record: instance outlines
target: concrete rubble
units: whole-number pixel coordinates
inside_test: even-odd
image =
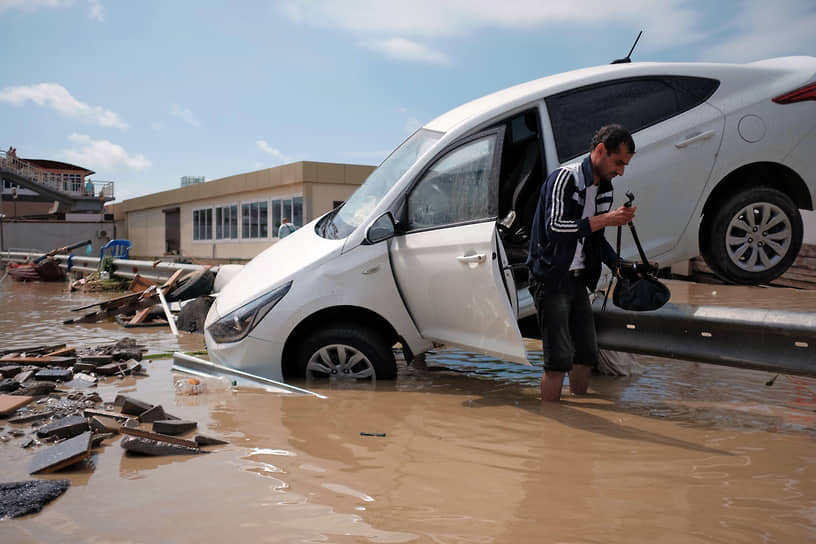
[[[80,465],[84,471],[96,464],[82,462],[88,458],[102,453],[106,444],[121,434],[120,446],[125,455],[191,455],[209,452],[202,447],[228,443],[218,439],[197,435],[193,441],[179,436],[195,431],[197,422],[181,419],[166,412],[164,408],[127,395],[117,395],[113,401],[105,402],[93,388],[101,381],[116,379],[127,374],[143,374],[140,363],[144,348],[128,337],[113,344],[81,349],[66,345],[42,346],[0,351],[0,447],[16,447],[35,450],[28,473],[40,475],[58,471],[66,472]],[[24,482],[0,483],[0,517],[16,517],[40,511],[44,504],[63,493],[68,486],[54,483],[68,480],[33,480]],[[108,365],[120,365],[112,375],[98,370]]]
[[[70,485],[70,480],[34,480],[5,483],[0,483],[0,519],[15,518],[41,511],[44,505],[57,498],[67,490]]]

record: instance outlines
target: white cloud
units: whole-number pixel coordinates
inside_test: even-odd
[[[89,0],[89,13],[88,15],[90,19],[95,20],[99,22],[104,22],[104,8],[100,0]]]
[[[776,56],[796,54],[812,55],[816,47],[816,5],[810,0],[779,0],[772,2],[750,0],[743,3],[740,10],[732,19],[733,37],[718,44],[706,52],[705,59],[715,61],[742,62],[758,60]]]
[[[650,46],[659,48],[688,43],[701,39],[702,35],[696,28],[701,17],[687,0],[631,0],[623,3],[606,0],[587,0],[568,2],[532,0],[415,0],[408,2],[385,2],[381,0],[278,0],[278,9],[286,16],[297,23],[321,27],[337,28],[357,35],[383,37],[396,35],[403,36],[446,39],[469,34],[488,28],[532,29],[550,25],[578,25],[582,33],[588,25],[597,25],[602,32],[612,31],[624,25],[647,28]]]
[[[151,166],[151,162],[140,154],[130,154],[123,147],[105,140],[92,140],[89,136],[76,133],[72,133],[69,137],[72,147],[59,152],[59,156],[69,162],[82,165],[93,170],[141,170]]]
[[[170,114],[173,116],[178,118],[190,125],[197,128],[200,126],[200,122],[195,116],[189,108],[183,108],[173,103]]]
[[[0,0],[0,12],[9,9],[21,9],[29,11],[34,11],[40,7],[51,8],[64,7],[68,7],[73,4],[73,0]]]
[[[359,45],[380,53],[387,57],[399,60],[436,63],[439,64],[447,64],[451,61],[446,55],[417,42],[401,38],[391,38],[387,39],[373,39],[360,42]]]
[[[33,12],[40,8],[66,8],[70,7],[74,4],[74,0],[0,0],[0,13],[6,10],[13,9],[18,9]],[[104,9],[101,0],[88,0],[89,8],[88,15],[89,19],[104,23]]]
[[[285,163],[292,162],[292,159],[288,156],[282,153],[280,150],[269,145],[269,143],[264,140],[257,140],[256,143],[257,148],[274,158],[277,162],[281,163]]]
[[[49,108],[66,117],[78,119],[105,127],[127,128],[126,124],[120,119],[116,113],[98,106],[91,106],[76,99],[61,85],[54,83],[42,83],[28,86],[8,87],[0,90],[0,102],[6,102],[19,107],[30,101],[39,106]]]

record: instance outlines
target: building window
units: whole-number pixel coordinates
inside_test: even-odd
[[[283,218],[287,218],[290,223],[299,228],[303,225],[303,196],[295,196],[281,199],[274,199],[271,201],[272,217],[272,228],[273,236],[277,236],[277,233]]]
[[[193,240],[195,241],[212,240],[213,236],[213,212],[212,208],[193,210]]]
[[[241,234],[243,239],[258,239],[267,238],[268,234],[268,203],[265,201],[257,201],[259,202],[245,203],[241,205],[242,213],[242,230]]]
[[[233,240],[238,239],[238,204],[235,205],[221,206],[215,208],[215,240]]]

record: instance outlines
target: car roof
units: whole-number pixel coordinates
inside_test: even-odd
[[[748,76],[755,78],[762,75],[767,77],[774,73],[784,74],[790,76],[794,74],[804,82],[816,74],[816,58],[805,56],[768,59],[748,64],[638,62],[597,66],[555,74],[507,88],[468,102],[449,111],[427,123],[423,128],[447,133],[459,128],[467,128],[489,120],[508,111],[528,105],[550,95],[591,84],[630,77],[661,75],[683,75],[714,78],[720,80],[726,80],[732,77],[739,79]]]

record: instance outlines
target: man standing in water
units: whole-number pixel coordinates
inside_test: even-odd
[[[533,222],[527,264],[531,272],[529,288],[535,303],[543,341],[544,371],[541,382],[541,396],[544,401],[559,401],[564,375],[569,372],[570,391],[574,394],[586,394],[592,368],[597,365],[598,355],[597,339],[589,295],[596,288],[603,262],[614,271],[618,255],[604,237],[604,227],[625,225],[633,218],[636,208],[623,206],[611,211],[613,196],[612,178],[622,175],[635,151],[634,139],[625,128],[619,125],[608,125],[599,129],[592,139],[590,155],[581,162],[560,167],[550,174],[542,188]]]

